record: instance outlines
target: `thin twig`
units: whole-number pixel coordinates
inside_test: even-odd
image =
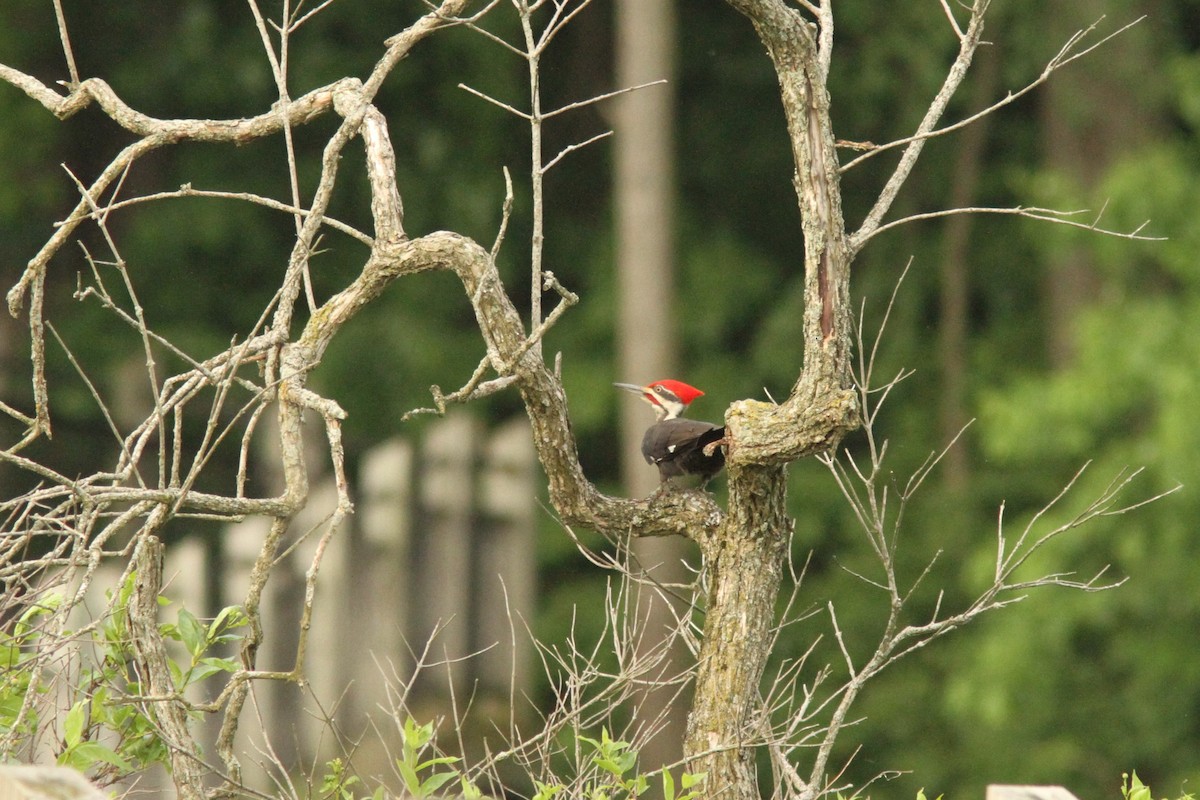
[[[1130,231],[1121,231],[1099,227],[1099,215],[1090,224],[1065,218],[1074,215],[1088,213],[1085,209],[1067,211],[1036,207],[964,207],[910,215],[878,226],[870,235],[862,240],[863,243],[883,232],[902,225],[918,221],[939,218],[961,214],[990,214],[1016,216],[1073,227],[1112,237],[1140,241],[1165,241],[1167,237],[1141,235],[1141,231],[1149,224],[1149,220],[1143,222]]]
[[[71,85],[74,86],[80,84],[80,79],[71,44],[61,0],[54,0],[54,9],[62,46],[68,69]]]

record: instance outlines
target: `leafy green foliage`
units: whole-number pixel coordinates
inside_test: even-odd
[[[1149,787],[1141,782],[1135,770],[1130,773],[1123,773],[1121,789],[1123,800],[1155,800]],[[1194,800],[1194,795],[1188,791],[1180,794],[1176,800]]]
[[[637,798],[644,794],[649,786],[649,774],[641,774],[637,769],[637,754],[627,742],[612,739],[606,727],[602,728],[600,740],[580,735],[577,739],[591,747],[590,762],[600,769],[600,775],[586,784],[583,795],[588,800],[617,800]],[[684,789],[684,794],[677,794],[674,779],[669,770],[664,769],[661,774],[663,796],[668,800],[692,800],[701,796],[700,792],[693,789],[704,782],[705,773],[684,773],[680,779],[680,788]],[[552,797],[560,787],[541,786],[539,790],[539,796]],[[553,793],[544,793],[553,789]]]
[[[35,712],[27,713],[23,719],[21,715],[31,683],[31,670],[34,666],[34,650],[40,638],[38,627],[39,621],[57,609],[62,603],[61,595],[49,593],[42,597],[38,603],[25,610],[13,625],[11,633],[0,631],[0,733],[16,732],[30,734],[37,729],[38,720]],[[46,688],[39,685],[37,693],[46,693]]]
[[[459,777],[460,773],[454,769],[435,771],[434,767],[447,766],[458,763],[461,759],[453,756],[434,756],[430,758],[424,758],[425,751],[430,748],[434,737],[434,727],[432,722],[420,726],[410,717],[405,720],[402,730],[402,755],[396,759],[396,765],[409,795],[416,798],[424,798],[432,796],[445,784]],[[430,772],[427,776],[421,777],[423,772]]]
[[[236,641],[241,635],[236,631],[248,624],[245,615],[239,606],[229,606],[224,609],[212,620],[205,624],[184,608],[179,609],[176,624],[165,623],[159,627],[165,638],[182,643],[189,657],[185,666],[174,662],[170,664],[177,689],[182,692],[188,687],[219,673],[232,673],[238,669],[238,663],[232,659],[204,655],[213,649]]]
[[[652,777],[660,775],[663,800],[697,800],[703,796],[704,773],[682,773],[677,781],[669,769],[643,774],[637,770],[638,755],[627,742],[612,739],[607,729],[602,729],[600,739],[578,735],[577,740],[587,746],[587,763],[575,782],[564,775],[545,781],[534,778],[532,800],[551,800],[569,795],[584,800],[636,800],[647,792]],[[488,797],[468,775],[461,758],[440,754],[436,742],[436,728],[432,722],[421,724],[408,716],[401,725],[402,754],[394,761],[406,797],[423,798],[446,795],[448,785],[458,782],[456,796],[469,800],[488,800]],[[357,790],[364,788],[362,778],[351,773],[343,759],[335,758],[325,764],[325,771],[319,785],[318,796],[330,800],[356,800],[388,796],[382,784],[370,795],[358,794]]]
[[[702,796],[700,791],[695,788],[702,785],[706,777],[706,773],[683,773],[680,778],[679,788],[683,790],[683,794],[676,794],[675,782],[669,770],[665,769],[661,772],[662,780],[662,792],[665,800],[693,800]]]
[[[131,573],[124,583],[109,595],[114,610],[92,634],[95,661],[78,664],[79,679],[72,682],[70,706],[61,719],[61,745],[56,762],[111,779],[139,771],[153,764],[168,764],[169,752],[159,736],[157,724],[140,702],[141,686],[131,667],[133,660],[129,635],[129,605],[136,575]],[[41,627],[62,602],[61,596],[48,594],[22,614],[8,632],[0,632],[0,732],[8,733],[19,725],[21,730],[31,733],[37,726],[36,710],[19,719],[32,683],[32,671],[39,668],[38,650],[43,638]],[[185,657],[169,664],[177,693],[184,694],[219,673],[233,673],[238,667],[236,662],[209,653],[238,639],[247,619],[239,607],[231,606],[206,623],[180,607],[175,623],[159,623],[158,632],[166,640],[180,643]],[[44,696],[49,690],[44,682],[38,684],[37,692]],[[160,598],[161,606],[170,602]]]
[[[130,773],[134,768],[131,762],[106,745],[93,739],[85,738],[87,718],[96,699],[94,695],[91,700],[81,700],[76,702],[69,711],[64,721],[63,749],[58,758],[58,764],[73,767],[81,771],[89,770],[100,764],[111,766],[121,773]],[[107,714],[103,704],[108,694],[100,692],[101,703],[96,716],[101,719]],[[165,749],[161,754],[156,753],[154,760],[165,760]]]
[[[321,781],[317,796],[323,800],[356,800],[354,789],[363,783],[358,776],[349,773],[345,764],[341,758],[335,758],[326,763],[326,772]],[[383,787],[379,786],[370,797],[374,800],[381,800],[386,796]]]
[[[636,773],[636,753],[631,750],[628,743],[611,739],[606,728],[602,732],[600,741],[580,735],[581,741],[591,746],[595,751],[591,758],[592,762],[611,777],[611,790],[607,787],[594,787],[585,795],[593,800],[606,800],[617,795],[611,795],[610,791],[624,792],[634,797],[646,790],[648,783],[646,777]]]
[[[1175,631],[1193,628],[1200,616],[1198,594],[1178,588],[1195,584],[1193,565],[1200,556],[1193,523],[1200,509],[1193,487],[1200,479],[1195,453],[1200,446],[1200,428],[1195,423],[1196,396],[1200,396],[1200,341],[1194,332],[1200,309],[1200,272],[1195,257],[1200,228],[1188,210],[1199,202],[1196,143],[1177,140],[1141,150],[1114,166],[1096,192],[1097,203],[1108,202],[1115,224],[1132,227],[1149,218],[1151,233],[1169,234],[1169,240],[1151,246],[1072,236],[1072,244],[1090,254],[1105,284],[1096,301],[1076,317],[1072,362],[1051,373],[1029,369],[982,393],[980,409],[983,455],[1022,492],[1062,477],[1090,459],[1082,491],[1085,496],[1126,466],[1146,465],[1140,481],[1146,494],[1184,486],[1184,491],[1129,515],[1098,520],[1085,541],[1065,542],[1056,552],[1082,572],[1112,565],[1110,575],[1132,577],[1131,585],[1098,597],[1059,599],[1055,604],[1021,609],[1020,618],[999,619],[987,642],[979,641],[951,684],[952,707],[989,724],[979,732],[979,746],[998,737],[1046,755],[1038,771],[1080,776],[1082,795],[1095,758],[1134,759],[1182,781],[1200,729],[1193,718],[1178,711],[1200,703],[1200,669]],[[1122,703],[1096,695],[1090,687],[1121,687]],[[1063,699],[1052,707],[1024,702],[1030,695]],[[1181,88],[1180,102],[1187,104],[1194,89]],[[1073,510],[1069,506],[1051,516],[1059,522]],[[1179,62],[1178,72],[1189,70],[1194,58]],[[1013,523],[1023,525],[1028,510]]]

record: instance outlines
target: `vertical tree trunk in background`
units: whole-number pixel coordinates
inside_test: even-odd
[[[619,99],[615,123],[615,199],[619,329],[618,333],[620,380],[641,383],[673,375],[675,362],[673,267],[674,256],[673,217],[674,87],[669,83],[626,94]],[[620,0],[616,5],[616,85],[624,87],[664,78],[673,82],[675,38],[674,0]],[[680,759],[686,723],[686,707],[675,700],[673,687],[646,691],[635,714],[642,723],[651,723],[663,715],[663,729],[642,752],[643,769],[651,768]],[[654,419],[643,403],[621,402],[621,458],[623,483],[632,497],[642,497],[653,491],[659,481],[656,473],[640,455],[641,436]],[[686,580],[681,561],[688,543],[677,537],[639,537],[631,545],[638,559],[656,581],[667,583]],[[653,649],[674,624],[675,615],[658,596],[644,590],[639,597],[638,624],[644,638],[641,650]],[[688,656],[679,646],[664,674],[679,671],[678,662]]]
[[[939,420],[941,441],[950,441],[968,423],[967,390],[970,285],[968,261],[973,215],[962,214],[949,217],[946,221],[940,276],[941,286],[938,355],[941,377]],[[990,115],[965,129],[961,134],[948,207],[954,208],[974,205],[991,119]],[[983,108],[994,95],[999,75],[999,59],[993,47],[979,53],[970,109]],[[947,451],[943,464],[944,485],[953,493],[962,492],[970,482],[969,448],[960,446]]]
[[[615,110],[615,209],[618,282],[618,338],[621,380],[640,383],[668,376],[675,364],[674,312],[673,169],[673,85],[666,83],[621,96]],[[618,0],[616,12],[617,85],[621,87],[663,78],[672,79],[674,26],[672,0]],[[657,477],[640,456],[641,435],[652,420],[644,406],[622,403],[623,448],[622,465],[626,486],[641,495],[656,487]]]
[[[1044,167],[1089,194],[1103,177],[1119,153],[1129,152],[1151,137],[1155,124],[1150,112],[1154,104],[1153,91],[1147,91],[1147,77],[1161,73],[1155,57],[1153,16],[1105,45],[1106,70],[1065,70],[1048,83],[1041,96],[1040,120],[1043,132]],[[1079,313],[1096,297],[1099,282],[1085,245],[1065,251],[1056,262],[1049,265],[1043,289],[1047,323],[1046,346],[1051,366],[1067,366],[1073,358],[1075,322]],[[1042,9],[1047,42],[1061,40],[1105,15],[1121,24],[1151,10],[1152,3],[1141,0],[1086,0],[1073,6],[1071,15],[1048,3]],[[1092,214],[1098,211],[1105,198],[1093,196]]]

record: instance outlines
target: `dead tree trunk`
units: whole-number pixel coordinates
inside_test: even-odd
[[[719,534],[701,543],[710,587],[692,711],[689,718],[686,754],[692,759],[689,771],[708,773],[706,788],[712,797],[758,798],[755,774],[753,716],[759,704],[759,684],[770,648],[776,600],[789,541],[791,522],[786,513],[785,470],[781,467],[742,466],[730,468],[729,513]]]
[[[758,798],[752,750],[759,707],[759,685],[769,652],[777,596],[793,524],[786,512],[786,463],[833,446],[857,423],[856,406],[852,398],[850,318],[848,299],[850,252],[842,218],[837,159],[825,86],[828,52],[825,42],[819,43],[799,12],[775,0],[730,0],[731,5],[749,18],[768,51],[778,75],[796,172],[795,183],[805,240],[804,367],[790,397],[781,406],[749,400],[734,404],[726,415],[728,437],[729,509],[716,537],[699,539],[709,577],[710,589],[693,706],[685,749],[692,772],[706,772],[710,797]]]

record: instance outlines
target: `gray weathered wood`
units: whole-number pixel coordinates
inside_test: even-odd
[[[487,442],[479,489],[480,511],[488,524],[476,542],[477,583],[474,601],[473,638],[477,649],[489,648],[479,656],[475,672],[483,687],[507,696],[511,681],[519,691],[528,686],[532,654],[522,619],[531,624],[536,601],[537,577],[535,499],[537,494],[536,465],[528,422],[523,416],[500,427]]]
[[[422,505],[420,561],[411,563],[417,590],[411,609],[416,626],[413,644],[418,650],[433,632],[440,629],[431,653],[434,657],[463,658],[470,652],[470,605],[472,541],[476,523],[473,507],[474,473],[479,437],[478,422],[469,414],[452,414],[431,426],[424,442],[422,470],[420,481],[420,500]],[[455,672],[456,685],[463,686],[463,669]]]
[[[83,774],[72,768],[22,765],[2,765],[0,769],[0,800],[106,800],[107,795],[85,778]]]
[[[1079,800],[1073,793],[1061,786],[1053,785],[1012,785],[992,784],[987,786],[986,793],[986,800]]]
[[[410,590],[413,578],[412,544],[414,511],[413,484],[413,447],[409,441],[396,437],[373,448],[362,457],[359,485],[357,552],[350,566],[351,574],[347,576],[347,589],[355,594],[357,607],[368,611],[358,615],[370,634],[362,655],[369,652],[381,661],[377,666],[373,658],[361,657],[355,671],[361,688],[379,685],[379,668],[389,663],[400,669],[410,661],[406,642],[410,635]],[[365,710],[374,704],[369,701],[360,704]]]

